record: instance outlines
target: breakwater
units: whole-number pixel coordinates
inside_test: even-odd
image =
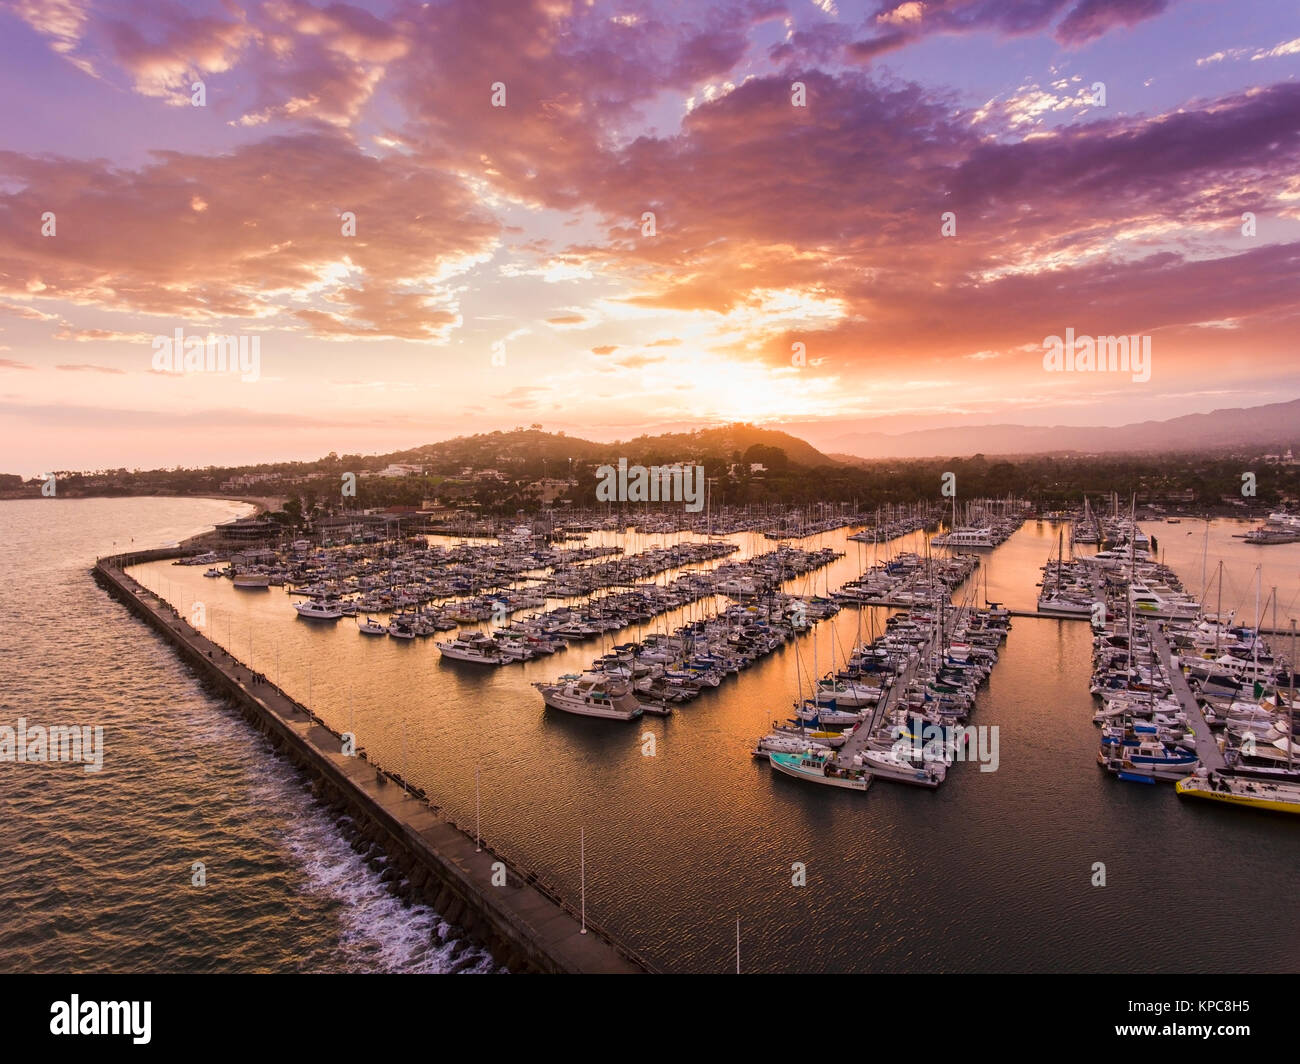
[[[433,907],[446,921],[463,929],[467,937],[486,946],[498,961],[514,972],[634,973],[654,970],[650,964],[588,920],[584,922],[574,907],[535,875],[510,862],[444,816],[423,792],[406,784],[400,776],[370,762],[362,748],[346,754],[344,737],[326,726],[306,707],[229,655],[124,571],[129,565],[184,556],[194,551],[161,549],[108,556],[97,561],[92,573],[99,585],[168,640],[183,661],[224,696],[311,779],[315,795],[324,804],[355,819],[361,843],[380,848],[409,885],[410,892]]]

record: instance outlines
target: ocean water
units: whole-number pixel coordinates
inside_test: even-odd
[[[248,508],[212,500],[137,498],[0,502],[0,677],[0,724],[86,725],[103,727],[103,768],[94,774],[75,764],[0,764],[0,970],[9,972],[428,972],[493,970],[491,957],[462,940],[428,906],[405,906],[351,847],[333,817],[314,801],[301,776],[228,706],[205,691],[158,637],[96,586],[88,572],[97,554],[179,540]],[[195,862],[203,864],[206,885],[193,885]]]
[[[816,788],[778,776],[748,753],[771,719],[786,716],[796,693],[796,653],[803,681],[883,625],[884,610],[845,610],[832,622],[665,718],[624,724],[570,717],[547,710],[530,684],[584,668],[601,650],[597,639],[521,666],[492,670],[442,661],[432,642],[363,638],[350,619],[328,626],[299,620],[283,590],[243,593],[196,570],[163,562],[137,567],[135,575],[188,613],[196,600],[205,602],[210,635],[303,700],[339,730],[353,730],[372,757],[417,782],[464,827],[478,823],[493,847],[540,875],[576,906],[582,891],[580,838],[585,840],[585,899],[588,914],[665,970],[734,972],[738,919],[742,971],[891,971],[1294,971],[1300,954],[1292,891],[1300,856],[1300,833],[1290,819],[1182,801],[1171,788],[1123,784],[1097,768],[1087,623],[1019,617],[971,722],[999,728],[999,769],[958,764],[937,793],[877,782],[866,795]],[[1276,583],[1283,625],[1300,589],[1300,546],[1254,548],[1231,537],[1249,526],[1219,521],[1204,544],[1204,525],[1150,526],[1191,589],[1199,592],[1203,553],[1211,573],[1225,559],[1225,606],[1254,612],[1254,565],[1265,564],[1264,597]],[[1033,609],[1041,566],[1057,546],[1056,526],[1031,522],[990,556],[971,586],[1013,607]],[[845,550],[846,558],[788,589],[821,594],[857,574],[875,553],[837,532],[803,542]],[[599,536],[639,550],[671,537]],[[712,606],[707,602],[654,622],[661,629]],[[739,535],[743,555],[772,546],[759,536]],[[889,548],[924,549],[925,537],[912,534]],[[614,636],[618,643],[645,633],[634,628]]]

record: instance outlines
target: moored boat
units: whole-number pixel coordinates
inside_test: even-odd
[[[579,676],[566,676],[553,683],[537,683],[533,685],[541,694],[546,705],[557,710],[577,715],[628,721],[641,716],[643,710],[634,690],[626,681],[598,673],[586,673]]]
[[[498,666],[505,664],[514,659],[507,656],[495,640],[478,631],[469,631],[453,641],[435,643],[443,657],[451,660]]]
[[[1300,814],[1300,781],[1286,780],[1272,781],[1233,776],[1212,772],[1203,775],[1199,773],[1179,780],[1176,785],[1176,791],[1182,797],[1189,797],[1277,812]]]
[[[342,612],[336,604],[320,599],[313,598],[293,605],[299,617],[309,620],[315,620],[336,621],[343,616]]]
[[[842,767],[831,753],[808,750],[801,753],[771,753],[768,760],[774,769],[785,775],[833,787],[865,792],[870,786],[872,775],[862,766],[860,758],[854,758],[855,764]]]

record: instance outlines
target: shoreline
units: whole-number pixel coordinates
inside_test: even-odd
[[[99,585],[166,639],[183,662],[220,692],[312,781],[315,796],[328,807],[351,814],[362,826],[362,838],[386,851],[410,885],[411,892],[473,941],[484,945],[509,971],[625,974],[656,970],[587,919],[584,933],[577,913],[538,877],[515,866],[451,820],[420,789],[410,787],[399,776],[370,761],[362,748],[349,757],[342,752],[342,737],[302,705],[194,629],[169,603],[150,592],[124,571],[128,565],[183,556],[188,550],[164,548],[98,558],[92,574]]]

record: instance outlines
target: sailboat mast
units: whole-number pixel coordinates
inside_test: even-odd
[[[1202,572],[1202,600],[1203,602],[1208,589],[1206,581],[1206,573],[1208,549],[1209,520],[1207,517],[1203,547]]]
[[[1294,716],[1295,694],[1296,640],[1296,622],[1294,617],[1291,621],[1291,652],[1288,664],[1289,682],[1288,713],[1287,758],[1288,772],[1293,771],[1293,756],[1295,741],[1295,723]]]
[[[1222,594],[1223,562],[1221,559],[1219,564],[1216,612],[1215,637],[1215,655],[1217,660],[1220,647],[1221,613],[1222,605]]]
[[[794,642],[794,646],[796,661],[796,698],[795,702],[796,716],[799,721],[801,733],[806,733],[806,728],[803,713],[802,691],[800,669],[800,659],[798,642],[797,637]]]
[[[1254,682],[1258,683],[1258,653],[1260,630],[1262,623],[1262,614],[1260,606],[1260,597],[1262,590],[1262,564],[1257,569],[1257,579],[1255,629],[1252,644],[1252,678]]]

